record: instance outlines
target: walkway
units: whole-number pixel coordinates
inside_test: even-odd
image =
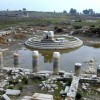
[[[75,100],[76,95],[78,87],[79,81],[80,78],[75,76],[74,75],[71,85],[67,94],[67,96],[65,100]]]

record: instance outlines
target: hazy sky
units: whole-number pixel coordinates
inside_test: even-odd
[[[100,12],[100,0],[0,0],[0,10],[7,10],[5,9],[14,10],[18,10],[24,8],[28,9],[26,10],[42,11],[54,11],[54,10],[58,12],[65,10],[69,11],[71,9],[69,8],[74,8],[78,10],[78,11],[82,11],[82,10],[87,8],[87,9],[91,8],[95,10],[93,11]]]

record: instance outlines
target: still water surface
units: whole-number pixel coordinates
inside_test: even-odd
[[[58,50],[58,52],[60,52],[61,56],[60,59],[60,69],[63,70],[70,72],[70,71],[74,71],[74,64],[77,63],[82,63],[82,69],[86,70],[84,69],[86,69],[88,65],[83,62],[91,59],[94,58],[96,59],[96,66],[97,68],[100,63],[100,48],[96,48],[83,45],[83,46],[77,49],[69,50]],[[39,69],[42,70],[47,70],[52,71],[53,65],[52,60],[53,52],[56,50],[52,51],[54,50],[38,50],[40,54],[39,57]],[[27,68],[32,69],[32,50],[22,50],[24,49],[18,51],[20,56],[20,66],[24,68]]]

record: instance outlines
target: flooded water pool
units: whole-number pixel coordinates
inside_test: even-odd
[[[84,69],[84,71],[87,67],[87,65],[83,62],[94,58],[96,59],[96,66],[97,68],[100,63],[100,48],[96,48],[83,45],[83,46],[77,49],[67,50],[38,50],[40,54],[39,57],[39,69],[41,70],[45,70],[52,71],[53,67],[52,59],[53,57],[53,52],[56,51],[60,52],[61,55],[60,60],[60,70],[64,70],[70,72],[70,71],[74,71],[74,64],[77,63],[82,63],[82,69]],[[19,65],[24,68],[27,68],[32,69],[32,51],[34,50],[26,49],[25,48],[23,49],[18,51],[18,52],[20,56],[20,63]]]

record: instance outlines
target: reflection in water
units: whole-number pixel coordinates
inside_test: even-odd
[[[48,63],[47,62],[51,63],[52,61],[54,51],[55,52],[59,52],[60,54],[69,53],[78,49],[79,49],[79,47],[77,48],[64,50],[38,50],[40,54],[44,57],[44,63]],[[36,49],[30,49],[28,50],[34,51]]]
[[[62,50],[38,50],[39,52],[39,66],[40,70],[51,70],[49,71],[53,70],[53,63],[52,61],[53,57],[53,53],[56,52],[60,52],[61,55],[60,60],[60,70],[70,71],[74,71],[74,64],[77,63],[82,63],[82,69],[87,69],[87,65],[83,62],[85,61],[89,61],[91,58],[95,58],[96,60],[96,65],[97,67],[100,63],[100,48],[95,48],[87,46],[83,46],[78,49]],[[20,62],[21,67],[26,68],[28,68],[32,69],[32,51],[34,51],[33,49],[31,50],[25,49],[27,50],[19,50]]]

